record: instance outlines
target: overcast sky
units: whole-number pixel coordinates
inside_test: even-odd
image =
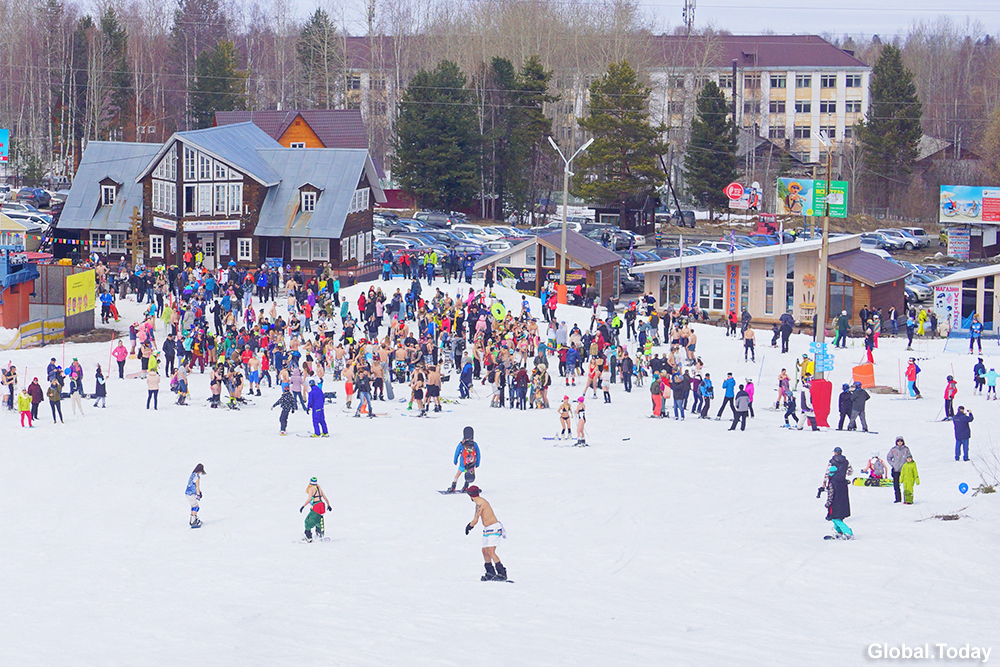
[[[878,33],[886,42],[896,35],[905,35],[913,22],[934,22],[945,15],[960,27],[971,21],[981,23],[984,32],[996,37],[1000,32],[1000,0],[799,0],[756,0],[762,4],[755,5],[747,0],[696,0],[695,28],[704,28],[710,24],[735,34],[754,34],[766,31],[782,34],[844,34],[868,36]],[[640,6],[656,19],[661,29],[668,32],[682,24],[683,0],[638,0]],[[365,3],[357,0],[345,0],[352,34],[364,34],[363,14]],[[318,5],[317,0],[293,0],[303,18],[311,14]],[[471,11],[475,11],[477,0],[466,0]],[[376,0],[376,8],[382,3],[393,0]]]

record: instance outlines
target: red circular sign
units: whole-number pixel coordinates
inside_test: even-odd
[[[744,193],[744,187],[739,182],[734,182],[725,187],[724,192],[729,199],[734,200],[740,199]]]

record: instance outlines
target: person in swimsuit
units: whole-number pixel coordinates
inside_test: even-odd
[[[315,529],[317,538],[322,540],[324,536],[324,518],[325,512],[330,503],[319,485],[317,477],[312,477],[307,487],[307,500],[300,508],[301,514],[306,506],[311,506],[310,511],[305,519],[305,541],[309,542],[313,540],[312,530]]]
[[[198,517],[200,501],[202,495],[200,491],[200,476],[206,473],[202,463],[198,463],[190,475],[186,490],[186,496],[190,503],[190,526],[192,529],[201,527],[202,523]]]
[[[425,412],[423,401],[424,397],[424,377],[423,373],[418,371],[415,375],[412,384],[412,401],[416,403],[419,412],[418,416],[423,416]]]
[[[586,421],[585,412],[585,396],[579,396],[575,411],[577,419],[577,441],[575,446],[586,446],[585,439],[585,425]]]
[[[476,506],[475,514],[473,520],[465,527],[466,536],[481,519],[483,524],[483,532],[482,551],[486,573],[481,577],[481,581],[505,581],[507,577],[507,571],[495,553],[497,547],[506,536],[503,526],[497,519],[489,502],[480,497],[480,489],[474,485],[467,488],[467,493]]]
[[[572,408],[568,396],[564,396],[564,398],[558,409],[561,429],[559,439],[572,437],[572,425],[571,421],[572,413]]]

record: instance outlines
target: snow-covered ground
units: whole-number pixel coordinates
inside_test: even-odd
[[[145,382],[111,379],[106,407],[75,418],[65,401],[66,425],[52,425],[45,403],[37,429],[20,429],[12,412],[0,415],[0,663],[7,665],[819,665],[867,664],[869,644],[993,647],[992,661],[1000,660],[997,594],[1000,497],[960,495],[958,485],[980,483],[969,462],[954,462],[952,425],[937,421],[946,373],[959,379],[958,402],[974,411],[972,457],[978,461],[1000,430],[996,405],[971,395],[972,356],[943,351],[943,341],[920,343],[922,402],[875,395],[869,403],[868,420],[876,435],[779,429],[782,414],[768,409],[779,371],[807,350],[808,338],[795,335],[790,354],[780,355],[761,331],[758,364],[745,363],[736,342],[715,328],[699,326],[699,350],[718,387],[728,371],[757,381],[756,415],[744,433],[727,431],[728,422],[651,420],[648,389],[614,390],[612,405],[588,399],[588,448],[554,447],[555,410],[519,412],[489,408],[486,390],[434,419],[410,419],[400,403],[377,403],[386,418],[355,420],[329,405],[330,440],[279,436],[273,388],[240,412],[206,409],[207,376],[194,375],[190,407],[176,407],[164,381],[159,411],[145,411]],[[840,444],[858,472],[874,450],[885,456],[897,434],[906,437],[922,475],[914,506],[893,504],[892,489],[851,487],[853,542],[822,540],[831,529],[816,491],[833,447]],[[477,480],[509,534],[498,551],[514,584],[482,583],[481,530],[463,534],[474,507],[465,495],[441,496],[454,474],[451,457],[465,425],[473,426],[484,456]],[[71,345],[5,353],[24,377],[42,377],[49,358],[82,360],[90,392],[96,363],[108,368],[108,344]],[[334,505],[326,519],[328,543],[300,544],[306,483],[315,474]],[[882,339],[877,355],[876,381],[897,386],[906,341]],[[202,530],[189,530],[184,488],[193,466],[203,462]],[[832,380],[838,389],[863,351],[858,346],[838,353]],[[589,314],[562,306],[558,317],[587,326]],[[308,417],[297,411],[291,418],[291,433],[309,433]],[[1000,362],[1000,346],[988,342],[987,365]],[[962,519],[946,522],[927,517],[958,511]],[[123,328],[140,310],[127,302]],[[443,394],[458,395],[454,377]],[[499,288],[509,306],[519,298]]]

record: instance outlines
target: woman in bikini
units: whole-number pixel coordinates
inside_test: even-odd
[[[575,411],[577,419],[577,441],[575,446],[586,446],[585,439],[585,425],[586,421],[585,412],[585,397],[581,395],[578,399]]]
[[[572,437],[572,423],[571,425],[572,408],[568,396],[564,396],[564,398],[558,409],[561,428],[559,439],[563,439],[565,437]]]

